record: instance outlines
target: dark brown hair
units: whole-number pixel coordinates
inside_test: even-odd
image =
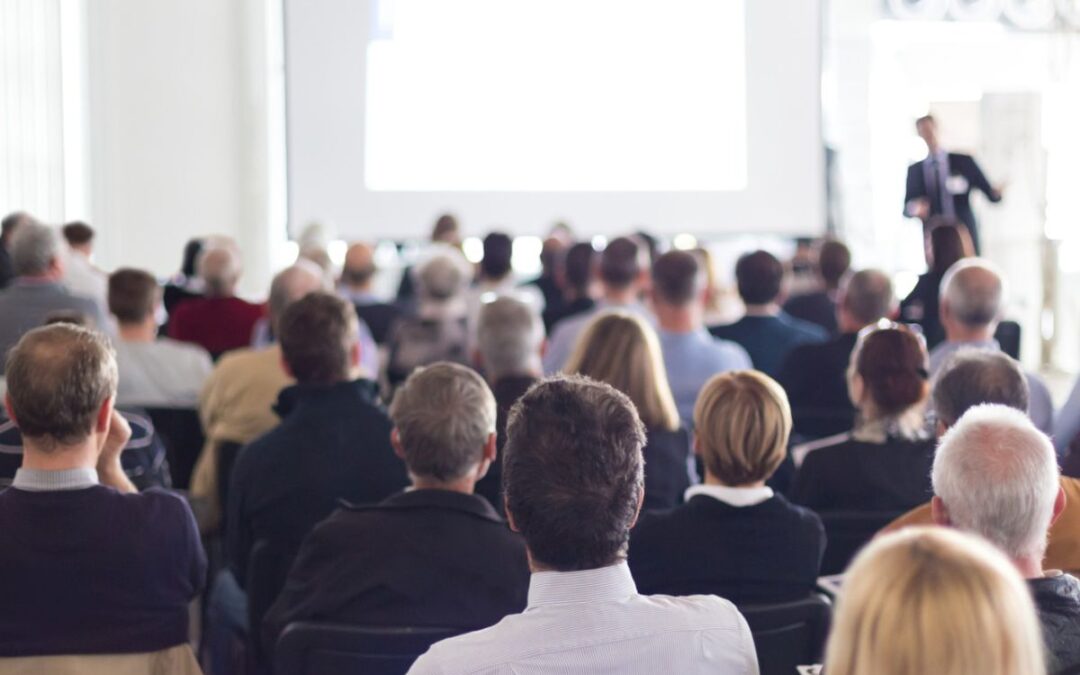
[[[652,274],[654,291],[663,302],[675,306],[683,306],[696,299],[703,289],[705,280],[701,266],[694,254],[684,251],[670,251],[659,256],[653,266]]]
[[[931,271],[939,277],[943,277],[947,270],[954,264],[960,260],[974,255],[972,242],[965,226],[947,222],[943,222],[932,227],[929,234],[932,264]]]
[[[134,324],[142,322],[153,313],[158,294],[158,284],[154,277],[146,271],[129,268],[121,268],[110,275],[108,281],[108,309],[122,324]]]
[[[622,289],[629,287],[637,279],[641,272],[641,248],[637,242],[627,237],[620,237],[611,241],[601,254],[600,265],[600,275],[605,284],[613,288]]]
[[[855,370],[862,378],[867,392],[880,412],[886,415],[898,414],[925,399],[928,393],[927,352],[921,338],[904,326],[874,329],[862,337],[856,357]]]
[[[740,257],[737,262],[735,272],[739,294],[745,303],[751,305],[763,305],[774,301],[780,293],[784,275],[784,269],[782,263],[773,255],[763,250],[759,250]]]
[[[85,223],[80,221],[74,221],[63,226],[61,233],[70,246],[77,246],[89,243],[93,240],[95,234],[93,229]]]
[[[352,305],[335,295],[324,292],[314,292],[287,306],[278,324],[279,337],[284,358],[297,381],[303,384],[332,384],[347,380],[351,366],[350,359],[351,351],[358,340],[358,319]]]

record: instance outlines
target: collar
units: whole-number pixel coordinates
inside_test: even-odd
[[[545,571],[532,573],[529,587],[527,611],[541,606],[564,604],[591,604],[601,602],[621,601],[638,594],[638,592],[627,563],[623,561],[616,564],[600,568],[568,572]]]
[[[284,418],[306,404],[311,403],[322,408],[326,408],[337,402],[346,402],[351,405],[360,402],[372,405],[377,405],[378,384],[370,379],[361,379],[331,384],[297,384],[287,387],[280,392],[273,409],[278,416]]]
[[[374,294],[369,291],[359,291],[350,289],[342,284],[338,289],[340,295],[354,304],[365,305],[378,304],[379,300]]]
[[[744,318],[752,317],[779,318],[782,314],[781,309],[774,304],[760,306],[747,306],[745,309]]]
[[[344,507],[352,511],[383,510],[442,509],[457,511],[496,523],[505,523],[487,500],[479,495],[439,489],[410,489],[394,495],[375,505],[360,505],[342,501]]]
[[[19,468],[16,472],[12,484],[12,488],[33,492],[49,492],[79,490],[95,486],[100,483],[95,469],[84,467],[61,470],[45,470],[26,468]]]
[[[749,488],[702,484],[690,487],[686,491],[684,497],[686,501],[697,495],[707,496],[720,501],[730,506],[738,508],[752,506],[765,502],[775,496],[772,488],[766,486],[754,488]]]

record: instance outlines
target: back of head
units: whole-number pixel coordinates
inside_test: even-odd
[[[159,290],[156,279],[149,273],[139,269],[123,268],[117,270],[108,277],[108,309],[117,319],[120,324],[140,324],[153,315],[159,296]]]
[[[973,245],[965,226],[956,224],[944,223],[934,226],[930,231],[930,245],[932,266],[931,271],[940,277],[944,275],[950,267],[960,260],[974,255]]]
[[[591,243],[582,242],[572,245],[567,251],[563,262],[566,285],[583,295],[587,291],[592,278],[594,263],[596,252]]]
[[[744,303],[748,305],[763,305],[775,302],[781,292],[784,275],[783,265],[778,258],[763,250],[760,250],[744,255],[738,259],[735,270],[738,292]]]
[[[639,279],[645,263],[643,259],[645,256],[641,246],[634,239],[626,237],[619,237],[610,242],[601,254],[600,267],[600,277],[603,283],[610,288],[618,290],[627,289]]]
[[[205,284],[206,296],[211,297],[229,297],[233,295],[241,272],[239,256],[232,246],[217,246],[203,251],[198,262],[198,274]]]
[[[700,299],[706,280],[702,268],[694,254],[684,251],[670,251],[659,256],[654,264],[652,269],[653,289],[657,299],[668,306],[683,307]]]
[[[846,282],[843,293],[842,306],[853,319],[865,326],[892,315],[896,308],[896,301],[891,280],[886,274],[878,270],[868,269],[854,273]]]
[[[577,376],[557,376],[532,387],[510,410],[504,454],[503,479],[507,510],[517,530],[521,531],[535,564],[559,571],[586,570],[610,565],[624,558],[630,529],[635,521],[643,492],[643,456],[645,431],[629,398],[607,385]]]
[[[981,405],[972,408],[944,435],[936,452],[932,477],[935,495],[944,503],[951,524],[984,537],[1014,559],[1032,556],[1041,561],[1046,545],[1046,538],[1059,488],[1059,475],[1055,451],[1048,437],[1037,430],[1023,412],[1001,405]]]
[[[81,442],[92,433],[97,415],[103,403],[115,395],[118,377],[115,358],[106,338],[98,333],[72,324],[54,324],[27,332],[8,354],[5,371],[7,391],[16,423],[24,437],[33,440],[40,449],[47,451]]]
[[[415,270],[415,278],[418,288],[418,293],[422,299],[439,303],[447,302],[461,295],[469,282],[468,263],[456,249],[444,248],[417,266]]]
[[[0,221],[0,244],[8,245],[12,237],[19,227],[24,223],[34,221],[33,217],[27,213],[22,211],[18,211],[9,214]]]
[[[785,392],[779,384],[765,374],[755,371],[737,371],[716,375],[706,383],[699,395],[694,410],[694,424],[698,446],[707,472],[727,486],[743,486],[765,480],[773,474],[785,458],[792,425],[791,411]]]
[[[503,296],[481,306],[477,326],[477,344],[486,374],[492,382],[509,375],[524,375],[538,370],[541,344],[544,338],[543,324],[533,309],[527,304],[515,299]]]
[[[564,368],[565,372],[583,375],[610,385],[628,396],[636,407],[641,419],[649,430],[673,430],[679,427],[679,418],[664,366],[658,339],[653,329],[638,316],[621,312],[611,312],[600,315],[587,326],[579,338],[575,349]]]
[[[299,383],[324,385],[349,380],[354,363],[353,354],[358,347],[359,335],[358,318],[352,305],[335,295],[324,292],[313,292],[293,303],[286,308],[279,322],[279,338],[283,356],[293,375]]]
[[[928,355],[921,337],[904,327],[875,328],[861,336],[852,354],[852,373],[859,375],[876,411],[884,416],[897,416],[924,402],[929,392],[928,379]]]
[[[268,303],[270,316],[276,334],[278,330],[278,324],[286,309],[289,305],[311,293],[324,289],[324,278],[319,267],[315,264],[306,260],[298,260],[295,264],[277,273],[273,279],[271,285]]]
[[[431,235],[431,241],[455,246],[460,243],[460,232],[459,225],[455,217],[450,214],[442,214],[436,221],[433,227]]]
[[[941,282],[941,293],[942,303],[947,305],[950,316],[964,326],[975,328],[987,326],[1000,319],[1004,297],[1004,283],[1001,275],[994,266],[987,261],[977,258],[966,258],[959,261],[949,268]]]
[[[483,257],[480,263],[480,270],[484,278],[496,280],[504,278],[511,270],[513,240],[506,234],[499,232],[494,232],[487,235],[483,241]]]
[[[817,268],[827,288],[837,288],[850,267],[851,263],[851,253],[847,246],[838,240],[828,239],[821,243],[818,253]]]
[[[876,538],[859,554],[845,575],[843,592],[838,601],[825,659],[828,675],[972,675],[1022,675],[1045,672],[1041,633],[1030,593],[1013,565],[990,545],[973,536],[943,528],[912,528]]]
[[[462,365],[442,362],[416,369],[396,392],[390,410],[390,415],[398,432],[405,462],[411,475],[446,482],[462,478],[482,461],[485,446],[490,436],[495,432],[496,402],[488,386],[476,372]]]
[[[978,349],[964,349],[955,353],[939,370],[933,382],[932,391],[934,410],[938,420],[948,427],[956,423],[968,409],[981,404],[996,404],[1006,406],[1026,413],[1029,406],[1029,387],[1027,379],[1018,362],[1002,352]]]
[[[60,237],[54,228],[31,219],[21,223],[11,239],[11,255],[14,272],[19,276],[41,276],[47,274],[53,264],[61,254]]]
[[[89,244],[93,241],[95,234],[94,230],[86,223],[79,221],[74,221],[63,226],[62,230],[62,234],[69,246],[74,247],[84,246]]]
[[[191,278],[196,276],[198,260],[202,253],[204,246],[204,240],[195,238],[188,241],[185,245],[182,258],[181,273],[184,277]]]
[[[371,282],[377,270],[374,258],[374,249],[366,243],[353,243],[347,250],[341,274],[341,281],[348,285],[358,287],[365,287]]]

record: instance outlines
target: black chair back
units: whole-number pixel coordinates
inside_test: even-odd
[[[790,675],[796,672],[796,666],[821,663],[832,615],[831,604],[824,595],[813,594],[806,598],[792,602],[764,605],[746,605],[739,608],[750,626],[754,640],[761,675]]]
[[[998,342],[1002,351],[1014,359],[1019,360],[1020,356],[1022,330],[1020,324],[1015,321],[1006,320],[999,323],[995,333],[994,337]]]
[[[253,663],[260,665],[268,662],[271,656],[262,650],[261,637],[262,620],[279,595],[284,586],[297,551],[266,540],[258,540],[251,550],[246,573],[245,586],[248,602],[249,639],[248,644],[250,659]]]
[[[824,511],[818,513],[822,520],[826,533],[827,543],[821,567],[821,575],[832,575],[842,573],[860,549],[873,538],[876,533],[903,514],[903,512],[867,512],[845,511]]]
[[[184,490],[189,489],[192,472],[206,440],[197,411],[193,409],[169,408],[145,408],[165,446],[172,475],[173,488]]]
[[[305,622],[298,622],[288,625],[278,640],[275,651],[274,670],[275,675],[405,675],[415,660],[434,643],[461,634],[460,629],[405,627],[366,627]]]

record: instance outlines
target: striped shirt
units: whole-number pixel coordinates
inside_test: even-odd
[[[541,572],[532,574],[527,609],[521,614],[509,616],[490,628],[436,643],[409,671],[410,675],[515,675],[540,673],[563,675],[653,675],[657,673],[732,675],[757,675],[758,667],[753,641],[747,623],[731,603],[716,596],[640,596],[626,562],[608,567],[574,572]]]

